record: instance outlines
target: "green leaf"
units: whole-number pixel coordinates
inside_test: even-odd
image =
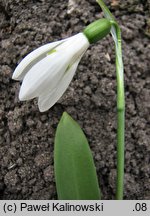
[[[71,118],[71,116],[64,112],[58,125],[55,138],[54,157],[54,162],[55,176],[58,199],[63,200],[96,200],[100,199],[100,192],[97,178],[96,171],[91,152],[89,145],[85,136],[79,125]]]

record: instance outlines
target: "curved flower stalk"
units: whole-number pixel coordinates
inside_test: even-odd
[[[12,78],[18,80],[23,80],[19,94],[19,98],[21,101],[28,100],[38,97],[38,105],[41,112],[45,111],[52,107],[59,99],[63,94],[69,85],[74,75],[80,60],[90,44],[95,42],[104,37],[110,32],[111,27],[111,23],[106,19],[102,19],[94,22],[85,28],[83,32],[64,40],[61,40],[57,42],[47,44],[39,48],[32,52],[23,59],[17,67],[14,72]]]

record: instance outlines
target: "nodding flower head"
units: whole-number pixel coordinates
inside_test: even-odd
[[[69,85],[74,75],[80,60],[83,55],[91,43],[96,42],[107,34],[110,30],[110,22],[103,18],[102,21],[96,21],[88,26],[83,32],[64,40],[47,44],[35,50],[26,56],[20,63],[15,70],[12,78],[18,80],[22,80],[22,83],[19,94],[19,98],[21,101],[28,100],[38,97],[38,103],[39,109],[42,113],[47,110],[53,106],[59,99],[63,94]]]
[[[23,59],[15,70],[12,78],[18,80],[23,80],[20,91],[19,96],[19,100],[29,100],[33,98],[38,97],[38,105],[41,112],[45,111],[52,107],[63,94],[67,88],[73,77],[82,56],[89,46],[89,42],[82,32],[76,35],[69,38],[65,40],[61,40],[57,42],[47,44],[39,48],[32,52]]]

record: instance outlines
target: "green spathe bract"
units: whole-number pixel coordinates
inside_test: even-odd
[[[100,192],[97,178],[96,171],[89,145],[85,136],[79,125],[65,112],[64,112],[62,117],[58,125],[55,138],[54,157],[54,164],[56,184],[57,189],[58,199],[63,200],[96,200],[100,199]]]
[[[86,36],[88,39],[90,43],[94,43],[100,40],[106,36],[106,35],[110,33],[111,27],[111,23],[108,19],[102,18],[104,19],[100,19],[96,21],[95,21],[87,26],[83,32]]]

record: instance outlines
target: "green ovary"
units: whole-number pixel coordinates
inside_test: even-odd
[[[111,27],[111,23],[108,19],[102,18],[104,19],[100,19],[96,21],[95,21],[86,27],[83,32],[86,37],[87,37],[89,42],[91,43],[89,44],[94,43],[100,40],[108,34],[110,33]]]

